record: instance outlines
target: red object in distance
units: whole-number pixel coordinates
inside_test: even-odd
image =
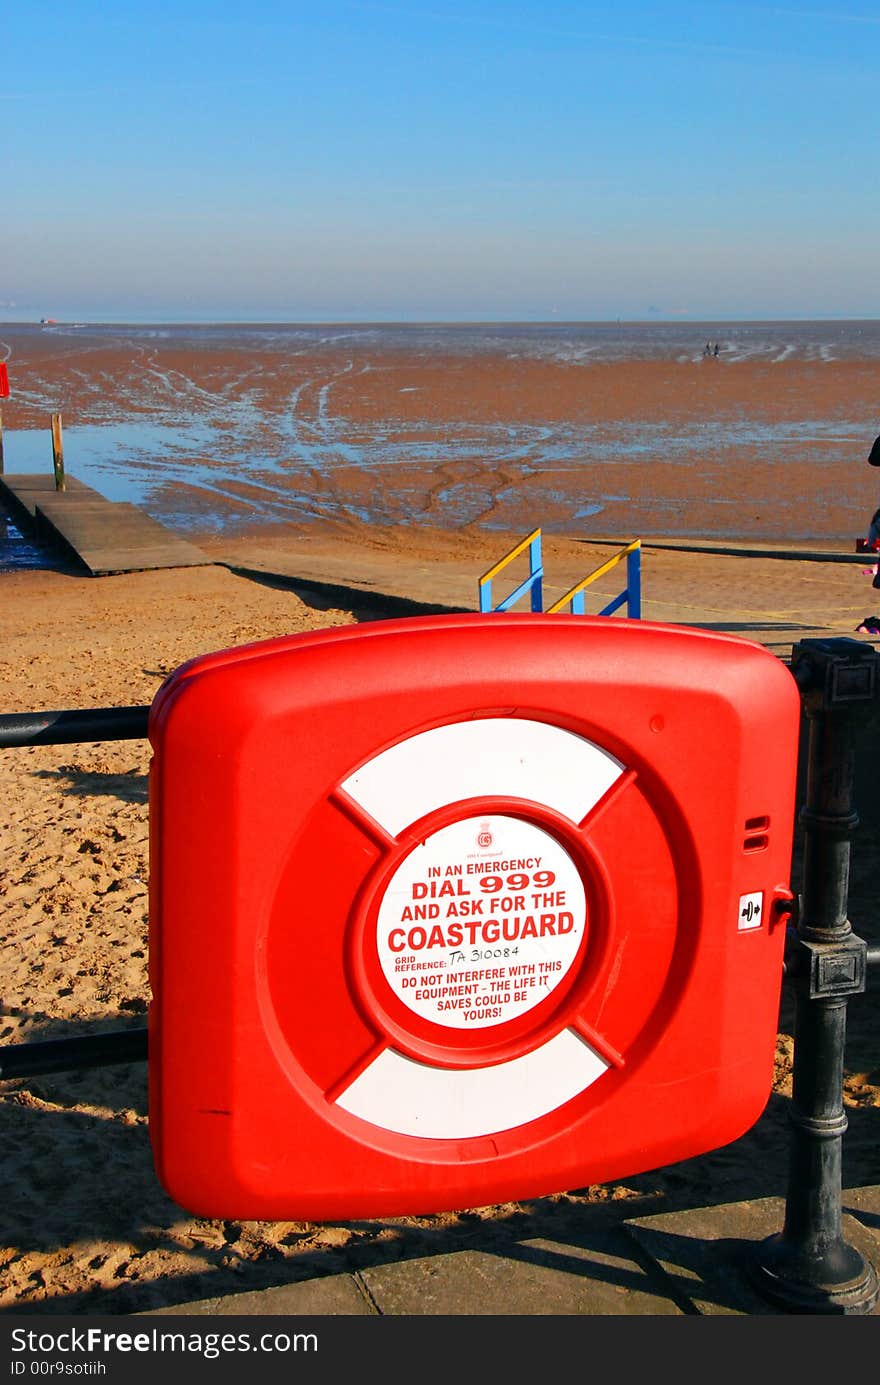
[[[5,363],[0,362],[0,398],[8,398],[10,394],[10,390],[7,367]]]

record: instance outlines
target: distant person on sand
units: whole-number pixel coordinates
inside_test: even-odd
[[[868,547],[873,548],[876,543],[880,542],[880,507],[874,513],[870,522],[868,533]],[[868,457],[869,466],[880,467],[880,435],[875,440]]]
[[[713,349],[713,357],[717,358],[719,354],[719,344],[716,342]]]
[[[874,512],[869,525],[867,540],[867,549],[875,551],[880,547],[880,507]],[[880,635],[880,616],[867,616],[856,628],[857,632]],[[868,458],[868,462],[871,466],[880,467],[880,434],[873,443]],[[874,588],[880,587],[880,568],[875,568],[872,585]]]
[[[707,341],[704,348],[704,356],[711,356],[711,342]]]

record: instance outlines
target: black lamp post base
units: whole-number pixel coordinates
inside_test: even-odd
[[[763,1297],[789,1312],[834,1315],[866,1315],[872,1313],[880,1301],[880,1282],[873,1266],[856,1248],[840,1242],[821,1255],[811,1256],[787,1243],[783,1234],[777,1234],[760,1243],[749,1266],[750,1277],[754,1286]]]

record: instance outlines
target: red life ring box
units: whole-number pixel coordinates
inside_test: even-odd
[[[194,659],[166,679],[150,710],[150,1131],[158,1177],[180,1205],[201,1216],[313,1220],[432,1212],[535,1196],[626,1176],[696,1155],[740,1137],[759,1117],[771,1090],[791,863],[800,701],[791,672],[765,648],[734,637],[605,616],[467,614],[388,621],[268,641]]]

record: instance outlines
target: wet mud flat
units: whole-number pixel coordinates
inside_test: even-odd
[[[8,472],[50,468],[49,413],[63,412],[66,467],[111,500],[130,500],[163,522],[191,533],[235,533],[272,523],[430,526],[460,531],[550,532],[586,536],[661,536],[854,543],[876,507],[875,476],[865,461],[877,429],[880,339],[876,325],[821,323],[730,327],[719,359],[705,357],[698,323],[651,334],[650,329],[544,329],[262,328],[3,328],[13,390],[4,410]]]

